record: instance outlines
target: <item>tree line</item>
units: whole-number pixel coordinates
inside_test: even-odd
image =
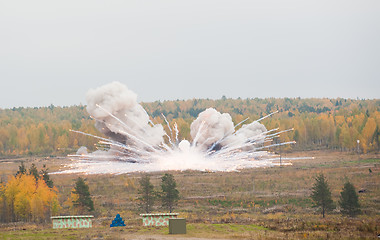
[[[53,181],[49,178],[48,170],[45,166],[39,171],[33,163],[28,170],[22,161],[19,167],[19,169],[15,175],[8,176],[7,181],[3,182],[3,179],[0,183],[0,222],[19,222],[17,221],[30,222],[45,223],[50,221],[50,217],[64,212],[76,215],[77,214],[83,215],[89,213],[94,213],[95,209],[88,185],[82,177],[77,178],[67,200],[63,202],[62,207],[59,201],[59,191],[54,185]],[[148,213],[156,209],[155,204],[157,201],[161,201],[162,208],[166,209],[171,213],[179,199],[179,193],[176,182],[173,175],[167,173],[162,176],[160,186],[161,190],[156,190],[150,181],[150,177],[146,175],[139,180],[140,186],[138,190],[138,200],[141,211]]]
[[[8,181],[4,183],[0,182],[0,203],[2,206],[0,210],[0,221],[3,222],[28,221],[37,222],[41,222],[50,220],[50,216],[58,213],[61,207],[58,200],[58,191],[49,177],[48,173],[48,169],[44,166],[40,172],[33,163],[28,171],[22,162],[19,167],[18,172],[13,176],[8,176]]]
[[[8,176],[7,181],[0,180],[0,222],[16,222],[20,221],[27,222],[35,222],[40,223],[45,222],[50,222],[50,217],[57,215],[62,212],[63,207],[72,214],[82,214],[89,213],[94,211],[94,206],[88,186],[83,178],[79,177],[76,179],[75,184],[71,191],[71,194],[62,207],[59,201],[59,192],[52,181],[49,176],[48,170],[45,166],[39,171],[33,163],[28,170],[22,161],[16,174],[12,176]]]
[[[301,150],[333,149],[343,151],[356,151],[364,153],[371,151],[380,151],[380,100],[326,99],[275,98],[261,99],[231,99],[224,97],[217,100],[202,99],[167,101],[159,101],[142,104],[155,123],[161,123],[166,129],[167,127],[161,113],[165,115],[171,124],[177,123],[180,132],[179,139],[190,139],[190,124],[202,111],[210,107],[215,107],[218,111],[229,113],[236,124],[249,116],[248,123],[273,112],[278,111],[278,113],[262,121],[268,129],[278,128],[282,130],[294,128],[294,130],[281,135],[279,141],[296,141],[298,144],[286,147]],[[52,105],[48,107],[0,109],[0,156],[41,155],[63,155],[74,152],[81,146],[87,146],[91,151],[95,149],[96,139],[71,132],[70,129],[78,130],[92,134],[101,135],[95,128],[94,123],[86,111],[85,106],[57,107]]]

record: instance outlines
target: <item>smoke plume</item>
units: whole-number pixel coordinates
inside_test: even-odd
[[[158,145],[163,141],[163,137],[165,133],[163,127],[160,125],[149,125],[150,120],[148,115],[141,105],[137,101],[137,95],[126,87],[126,86],[118,82],[113,82],[98,88],[89,90],[86,97],[87,103],[87,111],[96,121],[96,126],[98,130],[113,140],[127,144],[143,146],[142,142],[130,139],[135,137],[141,139],[151,145]]]
[[[279,145],[289,144],[294,142],[271,144],[272,139],[281,132],[272,134],[276,129],[269,131],[258,121],[243,125],[244,121],[234,125],[230,114],[219,112],[213,108],[209,108],[199,114],[190,127],[191,141],[184,139],[177,139],[179,133],[176,122],[170,127],[169,121],[163,116],[168,126],[169,134],[165,132],[162,125],[152,123],[147,113],[137,101],[137,95],[120,82],[114,82],[98,88],[89,90],[86,97],[87,101],[87,111],[96,121],[96,128],[108,138],[97,136],[74,130],[72,132],[81,134],[98,139],[101,149],[109,149],[105,151],[99,150],[88,154],[86,147],[81,147],[75,155],[68,155],[73,159],[78,160],[72,165],[73,169],[63,172],[70,173],[76,172],[95,173],[124,173],[138,171],[184,170],[189,169],[205,171],[232,171],[243,168],[269,166],[274,165],[275,158],[270,158],[271,154],[261,149]]]

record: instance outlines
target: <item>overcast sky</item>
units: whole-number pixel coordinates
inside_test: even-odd
[[[85,94],[89,88],[95,88],[113,81],[119,81],[138,94],[138,101],[145,101],[206,98],[218,99],[224,95],[233,98],[298,97],[307,98],[311,97],[380,98],[380,0],[341,0],[316,1],[300,0],[295,1],[279,0],[242,1],[204,0],[157,0],[147,1],[113,0],[103,1],[91,0],[39,1],[0,0],[0,108],[55,105],[62,106],[85,104]]]

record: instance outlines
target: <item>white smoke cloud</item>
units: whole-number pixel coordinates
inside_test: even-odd
[[[240,129],[236,131],[236,133],[228,137],[225,141],[228,145],[235,146],[241,146],[249,142],[251,142],[256,141],[258,144],[263,143],[263,138],[266,136],[262,135],[267,131],[266,127],[262,124],[256,121],[252,122],[253,123],[243,125]],[[253,147],[255,145],[250,145],[250,147],[245,147],[244,149],[246,150]]]
[[[200,113],[197,119],[191,124],[190,129],[190,133],[192,138],[194,142],[197,146],[201,146],[201,148],[205,149],[209,147],[216,142],[221,139],[228,134],[233,133],[234,129],[234,125],[231,116],[227,113],[222,114],[213,108],[209,108],[204,111]]]
[[[96,127],[109,138],[104,138],[73,130],[71,131],[100,139],[99,144],[104,148],[88,154],[86,147],[82,147],[78,150],[76,155],[68,155],[77,161],[70,166],[74,169],[63,171],[67,173],[81,172],[90,173],[124,173],[138,171],[184,170],[189,169],[205,171],[232,171],[244,168],[276,165],[277,158],[273,158],[269,152],[262,151],[263,141],[267,142],[266,147],[270,147],[270,141],[278,135],[266,130],[265,126],[256,121],[242,126],[239,130],[235,131],[235,127],[231,117],[228,113],[221,113],[213,108],[209,108],[202,112],[190,127],[191,142],[185,139],[179,142],[170,140],[172,134],[166,134],[161,124],[154,125],[150,120],[148,114],[137,101],[137,95],[120,82],[114,82],[98,88],[89,90],[87,94],[87,112],[96,119]],[[165,134],[169,139],[170,144],[165,144],[163,138]],[[281,143],[281,145],[289,144],[293,142]],[[175,124],[172,129],[177,129]]]
[[[203,150],[208,149],[215,144],[220,146],[213,146],[217,149],[226,146],[238,146],[249,145],[243,148],[244,150],[251,149],[255,146],[247,143],[255,141],[262,144],[263,135],[267,130],[264,125],[256,121],[252,122],[253,123],[243,125],[239,130],[235,131],[231,116],[227,113],[221,113],[213,108],[209,108],[199,114],[198,118],[191,124],[191,135],[195,144]]]
[[[86,97],[87,103],[87,112],[96,119],[96,126],[98,130],[112,139],[127,144],[142,146],[144,142],[154,146],[159,144],[163,141],[163,137],[165,133],[163,127],[160,125],[149,126],[149,116],[143,108],[137,101],[137,95],[126,87],[126,86],[118,82],[113,82],[98,88],[89,90]]]
[[[76,154],[79,155],[87,155],[88,153],[87,147],[83,146],[82,146],[77,150]]]

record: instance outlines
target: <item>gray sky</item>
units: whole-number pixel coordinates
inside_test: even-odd
[[[327,0],[307,1],[265,0],[255,1],[191,0],[113,1],[83,0],[47,1],[33,0],[0,0],[0,108],[55,105],[64,106],[84,103],[87,90],[114,81],[122,82],[139,95],[139,101],[146,101],[203,98],[219,98],[223,95],[234,98],[275,97],[309,97],[380,98],[380,0]]]

